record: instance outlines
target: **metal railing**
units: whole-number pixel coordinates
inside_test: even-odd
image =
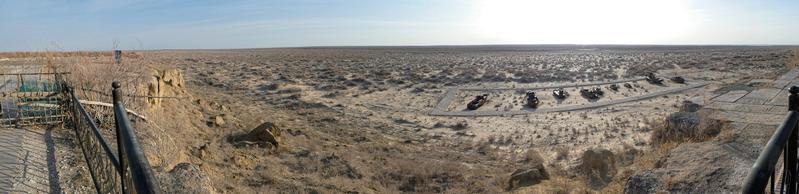
[[[783,122],[776,130],[760,154],[744,182],[742,193],[748,194],[763,193],[767,191],[770,193],[786,193],[793,194],[797,193],[797,183],[799,183],[799,179],[797,179],[797,173],[799,170],[797,163],[797,143],[799,116],[799,87],[794,86],[789,89],[790,93],[788,107],[789,111],[786,116]],[[778,167],[780,159],[783,163]],[[781,170],[776,168],[781,166]]]
[[[89,168],[95,188],[98,193],[160,193],[151,168],[140,146],[129,121],[119,91],[120,86],[119,82],[113,82],[113,95],[114,127],[116,150],[112,149],[113,147],[96,123],[94,117],[86,111],[86,109],[74,93],[74,89],[66,86],[70,99],[67,104],[71,110],[73,126],[85,159]]]
[[[61,76],[70,73],[66,72],[57,72],[55,73],[0,73],[0,114],[0,126],[4,126],[8,127],[62,123],[65,115],[61,105],[62,97],[63,99]]]

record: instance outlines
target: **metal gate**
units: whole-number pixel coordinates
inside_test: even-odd
[[[22,126],[44,124],[54,124],[63,122],[65,116],[62,102],[65,96],[62,75],[67,73],[0,73],[0,105],[0,126],[8,127],[15,126]]]

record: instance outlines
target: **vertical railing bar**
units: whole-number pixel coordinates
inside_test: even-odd
[[[72,98],[73,100],[72,104],[74,108],[73,111],[73,118],[75,132],[82,149],[84,157],[87,163],[90,162],[90,158],[88,154],[87,153],[85,145],[82,136],[79,131],[80,124],[80,120],[78,116],[74,114],[76,114],[78,108],[76,103],[80,103],[78,102],[73,102],[76,98]],[[95,186],[97,193],[102,193],[101,190],[100,186],[98,183],[96,175],[94,169],[90,166],[89,165],[89,170],[92,177],[92,180]],[[74,97],[74,93],[72,89],[68,89],[68,92]]]
[[[141,149],[129,120],[127,117],[127,113],[121,100],[119,93],[121,85],[115,81],[112,85],[114,89],[112,95],[114,96],[113,109],[115,116],[115,121],[119,128],[120,136],[122,136],[123,144],[119,146],[125,149],[123,149],[127,166],[123,166],[123,168],[131,167],[126,174],[130,174],[130,176],[125,175],[122,178],[126,179],[130,177],[132,186],[136,193],[160,193],[159,189],[156,185],[152,170],[146,157]]]
[[[114,124],[117,143],[118,153],[120,165],[119,171],[121,179],[120,183],[122,188],[122,193],[128,193],[125,182],[126,172],[126,162],[127,156],[125,152],[125,148],[122,139],[122,135],[120,132],[120,126],[119,119],[116,113],[114,115]],[[116,102],[120,100],[117,89],[118,89],[118,83],[114,82],[113,86],[112,95],[112,102]]]
[[[792,194],[796,194],[797,184],[796,185],[797,175],[797,130],[797,126],[789,126],[791,131],[788,139],[785,158],[786,162],[786,166],[783,168],[787,170],[788,177],[787,180],[787,193]],[[797,101],[797,93],[794,89],[789,97],[789,111],[799,111],[799,101]],[[791,88],[792,90],[795,88]]]
[[[783,168],[783,171],[780,181],[781,179],[780,183],[781,181],[780,188],[780,193],[783,193],[784,192],[784,188],[786,179],[786,173],[784,171],[785,171]]]

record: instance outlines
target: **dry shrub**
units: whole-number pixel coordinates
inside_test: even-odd
[[[466,193],[488,193],[499,190],[497,179],[492,179],[487,176],[473,177],[465,176],[463,171],[469,168],[461,163],[455,162],[440,161],[408,160],[400,159],[388,164],[384,167],[385,171],[375,175],[374,180],[379,182],[388,189],[396,189],[402,192],[427,193],[440,193],[458,191],[466,191]]]
[[[569,155],[569,148],[568,148],[565,146],[557,146],[559,147],[555,148],[556,154],[555,159],[557,160],[561,160],[568,159]]]
[[[112,103],[112,82],[118,80],[121,84],[122,101],[126,108],[140,114],[145,114],[146,98],[139,96],[136,92],[147,88],[146,84],[152,76],[151,67],[155,64],[141,54],[123,54],[122,64],[114,63],[112,52],[43,52],[35,54],[29,54],[24,56],[44,56],[34,59],[40,63],[61,72],[70,72],[62,77],[69,86],[74,88],[75,95],[81,100]],[[136,129],[136,133],[152,165],[159,166],[162,162],[160,158],[178,157],[174,139],[161,128],[153,122],[135,122],[141,120],[129,115]],[[84,106],[103,129],[113,129],[113,109],[109,107],[89,105]],[[107,134],[109,139],[113,139],[113,134]],[[125,56],[133,56],[128,58]]]
[[[784,64],[788,67],[786,68],[795,68],[799,67],[799,49],[794,49],[792,53],[793,57],[791,62]]]
[[[0,52],[0,58],[7,58],[11,59],[18,58],[49,58],[80,57],[95,57],[93,58],[102,57],[113,57],[113,52],[109,51],[105,52],[101,51],[81,51],[61,52],[57,52],[45,51],[43,52]],[[128,58],[138,58],[142,56],[139,53],[127,52],[123,52],[123,57]]]
[[[115,64],[113,60],[113,56],[112,52],[44,52],[30,55],[35,56],[45,56],[39,60],[46,60],[46,64],[55,68],[62,72],[69,72],[69,74],[64,75],[64,79],[70,86],[74,87],[76,95],[83,100],[96,101],[109,103],[112,102],[111,95],[112,88],[110,84],[114,81],[119,81],[122,86],[123,101],[127,108],[132,110],[141,112],[144,105],[144,99],[134,97],[140,87],[146,87],[145,82],[151,77],[149,69],[151,65],[141,54],[123,54],[123,60],[122,64]],[[128,59],[124,56],[135,56]]]
[[[723,131],[730,127],[728,120],[712,118],[710,115],[714,114],[714,112],[709,110],[702,110],[697,112],[675,112],[659,122],[649,123],[653,130],[650,138],[652,145],[657,145],[669,142],[688,142],[693,141],[700,142],[716,136]]]

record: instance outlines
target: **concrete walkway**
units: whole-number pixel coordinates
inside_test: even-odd
[[[727,152],[747,162],[743,165],[745,170],[748,170],[757,158],[765,145],[771,137],[779,124],[783,122],[788,111],[787,107],[789,94],[787,90],[792,86],[796,85],[799,86],[799,69],[792,69],[776,79],[770,80],[760,80],[772,83],[764,87],[757,88],[751,91],[741,90],[730,91],[712,98],[704,108],[713,110],[710,115],[712,118],[729,121],[732,129],[736,136],[733,141],[724,142],[722,146]],[[742,181],[746,174],[741,174],[738,181]]]
[[[0,128],[0,193],[61,193],[60,189],[58,173],[55,164],[55,153],[53,140],[49,130],[39,129]]]

